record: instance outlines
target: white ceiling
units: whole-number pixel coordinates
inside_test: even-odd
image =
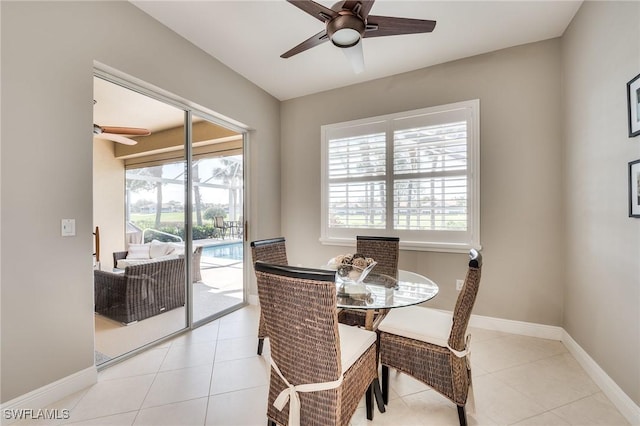
[[[134,5],[280,100],[284,100],[422,68],[504,48],[561,36],[583,1],[556,0],[512,1],[433,1],[377,0],[371,11],[371,15],[378,15],[436,20],[437,24],[433,33],[370,38],[363,40],[365,71],[355,75],[342,51],[328,42],[287,59],[281,59],[280,55],[323,29],[325,24],[283,0],[227,1],[181,1],[130,0]],[[320,0],[321,4],[331,8],[333,1]]]
[[[103,126],[142,127],[154,132],[183,125],[184,119],[184,111],[172,106],[100,78],[94,76],[94,121],[96,125]]]

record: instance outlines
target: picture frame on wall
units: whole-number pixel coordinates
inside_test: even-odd
[[[629,132],[629,137],[634,137],[640,135],[640,73],[637,76],[627,83],[628,118]]]
[[[629,163],[629,217],[640,218],[640,159]]]

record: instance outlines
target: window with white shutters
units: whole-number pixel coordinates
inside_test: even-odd
[[[356,235],[398,236],[404,249],[451,251],[465,251],[472,247],[479,248],[479,100],[474,100],[374,118],[322,126],[322,242],[340,244],[353,242]]]

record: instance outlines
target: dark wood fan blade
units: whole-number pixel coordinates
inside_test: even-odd
[[[302,10],[310,15],[323,22],[326,22],[335,17],[339,15],[337,12],[311,0],[287,0],[288,2]]]
[[[123,135],[146,136],[150,135],[152,133],[148,129],[142,128],[127,127],[109,126],[99,126],[103,133],[118,134]]]
[[[326,30],[323,30],[286,52],[279,57],[284,58],[288,58],[316,46],[321,44],[324,42],[329,40],[329,37],[327,35]]]
[[[341,0],[331,6],[331,9],[337,12],[341,11],[343,8],[344,3],[346,2],[345,0]]]
[[[380,16],[369,15],[367,22],[367,27],[364,36],[365,38],[396,35],[433,32],[437,21],[407,18]]]
[[[367,18],[375,0],[348,0],[343,3],[342,8],[344,9],[348,9],[353,11],[355,7],[359,4],[361,5],[359,10],[356,11],[359,16],[364,19]]]

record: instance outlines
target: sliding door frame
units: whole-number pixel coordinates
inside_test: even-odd
[[[250,198],[249,171],[246,165],[250,163],[248,144],[249,127],[238,122],[231,121],[212,111],[176,96],[160,88],[151,85],[127,75],[103,64],[94,61],[93,76],[107,81],[169,105],[184,111],[184,130],[185,174],[186,178],[184,199],[185,203],[185,259],[186,265],[192,265],[193,241],[192,235],[193,223],[193,198],[192,193],[193,177],[192,173],[193,147],[192,122],[194,114],[210,122],[240,134],[242,138],[243,166],[243,224],[245,231],[248,230],[248,202]],[[217,315],[193,322],[193,286],[186,283],[192,283],[193,270],[187,266],[185,280],[186,295],[185,328],[167,335],[161,342],[177,335],[196,328],[238,308],[230,308],[221,312]],[[243,300],[239,306],[248,305],[248,274],[249,270],[246,259],[248,237],[244,231],[243,237]],[[145,349],[158,343],[157,341],[141,347],[120,358],[125,359],[138,353]]]

